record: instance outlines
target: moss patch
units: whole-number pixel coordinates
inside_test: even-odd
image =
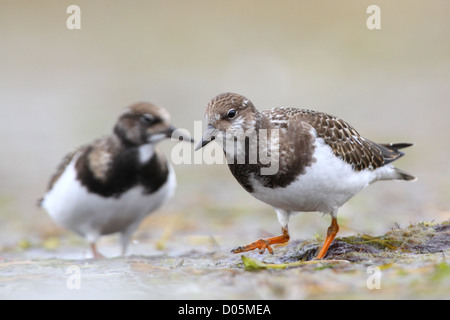
[[[380,236],[373,236],[365,234],[360,234],[353,236],[344,237],[335,239],[331,245],[325,258],[330,260],[334,259],[347,260],[353,262],[361,261],[378,257],[391,257],[402,254],[424,254],[442,252],[450,248],[450,221],[441,223],[423,222],[409,226],[406,228],[395,228]],[[322,244],[323,243],[317,240],[303,242],[299,241],[294,241],[286,247],[281,249],[278,255],[281,263],[288,263],[298,261],[306,261],[314,259],[315,255]]]

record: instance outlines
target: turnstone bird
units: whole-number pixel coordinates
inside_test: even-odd
[[[258,199],[272,206],[276,211],[282,231],[281,235],[257,241],[248,245],[236,248],[231,252],[238,253],[258,249],[261,254],[266,250],[273,254],[271,245],[289,242],[288,222],[292,213],[316,211],[331,215],[331,225],[328,229],[326,239],[316,258],[322,259],[339,230],[337,219],[338,209],[361,190],[378,180],[415,180],[414,176],[394,167],[391,163],[405,154],[398,150],[413,145],[405,143],[377,144],[361,136],[354,128],[344,121],[328,114],[305,109],[287,108],[274,108],[262,111],[258,111],[250,100],[241,95],[233,93],[223,93],[212,99],[207,106],[205,114],[208,126],[195,150],[200,149],[214,139],[222,144],[230,171],[245,190]],[[268,155],[272,157],[270,166],[278,169],[271,172],[267,161],[262,159]],[[260,142],[265,137],[267,143]]]
[[[102,234],[121,233],[122,254],[125,254],[130,237],[145,217],[165,203],[173,195],[176,185],[176,177],[172,167],[156,144],[162,140],[171,136],[176,129],[171,123],[169,114],[165,109],[150,103],[143,102],[130,105],[120,116],[111,134],[80,147],[67,155],[62,161],[50,181],[47,192],[39,203],[58,224],[81,235],[90,243],[94,257],[101,257],[96,248],[96,242]],[[180,133],[179,139],[194,141]]]

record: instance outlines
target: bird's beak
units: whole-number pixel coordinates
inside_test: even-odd
[[[213,140],[218,133],[219,131],[212,126],[213,125],[208,125],[206,129],[203,134],[202,139],[195,148],[195,152],[196,151],[203,147]]]
[[[165,132],[167,138],[170,138],[176,129],[177,131],[177,128],[175,126],[171,125]]]
[[[177,139],[180,141],[188,141],[192,143],[195,141],[188,135],[181,130],[177,129],[175,126],[171,125],[170,127],[163,131],[157,133],[153,133],[148,139],[148,142],[152,143],[156,143],[163,140],[167,138],[172,138]]]
[[[168,138],[172,138],[177,139],[180,141],[187,141],[193,143],[195,142],[193,138],[190,137],[190,136],[183,132],[185,130],[178,129],[174,126],[172,125],[167,129],[166,134],[166,135]]]

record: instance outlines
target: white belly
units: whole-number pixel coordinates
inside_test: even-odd
[[[351,166],[334,155],[330,147],[321,139],[317,139],[315,143],[315,157],[317,161],[307,168],[305,173],[296,178],[291,184],[284,188],[277,188],[273,189],[264,187],[259,181],[253,178],[254,197],[274,207],[283,209],[289,211],[317,211],[326,213],[330,213],[334,210],[336,210],[357,193],[384,174],[384,171],[393,171],[392,166],[383,167],[373,171],[368,170],[357,172],[352,170]]]
[[[172,196],[176,186],[176,180],[174,172],[169,164],[169,176],[165,184],[153,194],[144,194],[144,190],[142,186],[138,186],[129,190],[117,198],[113,197],[103,197],[89,192],[76,178],[75,163],[78,157],[76,155],[50,191],[45,196],[42,205],[53,219],[59,224],[84,236],[90,241],[95,241],[100,235],[124,231],[130,228],[136,228],[145,217],[163,204],[166,200]]]

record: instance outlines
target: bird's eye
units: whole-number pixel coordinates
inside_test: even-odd
[[[231,109],[230,109],[227,114],[227,116],[230,120],[231,119],[235,117],[237,112],[235,111],[237,110]]]
[[[150,114],[144,114],[140,117],[144,120],[149,123],[153,122],[156,119]]]

